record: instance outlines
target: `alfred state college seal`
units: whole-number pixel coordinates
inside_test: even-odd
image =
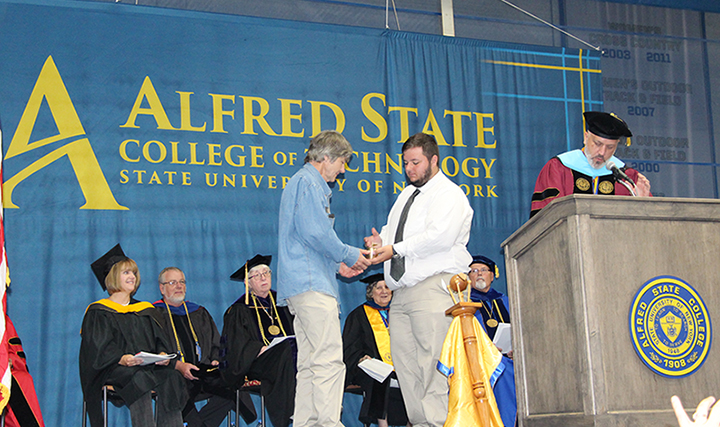
[[[648,368],[660,375],[668,377],[683,377],[693,373],[703,365],[711,346],[712,328],[706,305],[695,289],[680,278],[669,276],[658,276],[647,281],[640,289],[632,302],[629,317],[629,326],[632,343],[638,355]]]

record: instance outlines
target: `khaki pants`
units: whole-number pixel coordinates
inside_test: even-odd
[[[325,427],[343,427],[340,420],[345,378],[345,366],[343,362],[343,349],[337,300],[329,295],[313,291],[310,291],[288,298],[289,311],[295,316],[294,325],[298,350],[297,359],[297,381],[293,422],[294,427],[320,426]]]
[[[441,274],[428,278],[412,287],[402,288],[394,291],[390,312],[390,331],[392,357],[409,419],[413,427],[430,426],[442,427],[448,414],[448,379],[436,369],[441,352],[444,340],[452,320],[450,316],[445,315],[445,310],[453,305],[451,297],[442,287],[441,279],[448,283],[453,274]]]

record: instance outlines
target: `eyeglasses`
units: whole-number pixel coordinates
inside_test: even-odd
[[[166,285],[175,286],[179,284],[184,285],[182,286],[186,285],[186,281],[184,280],[177,281],[175,280],[170,280],[172,281],[165,282],[161,282],[161,284]]]
[[[479,273],[483,273],[490,272],[490,270],[486,268],[479,269],[475,268],[476,269],[471,269],[469,273],[475,273],[475,274]]]
[[[266,270],[268,271],[260,272],[251,276],[248,276],[249,279],[254,279],[259,277],[263,278],[266,277],[270,277],[271,273],[271,270]]]

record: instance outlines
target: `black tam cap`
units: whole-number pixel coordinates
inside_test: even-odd
[[[382,273],[375,273],[377,274],[369,275],[359,280],[362,282],[368,284],[372,284],[380,281],[384,281],[384,274]]]
[[[129,259],[124,253],[119,243],[111,249],[105,254],[91,264],[91,268],[104,291],[106,290],[105,279],[113,266],[117,263]]]
[[[230,276],[230,279],[234,281],[238,281],[243,282],[245,279],[246,272],[259,265],[265,265],[270,266],[272,259],[272,255],[263,255],[257,254],[252,258],[246,261],[246,263]]]
[[[603,138],[617,140],[623,137],[631,137],[632,134],[625,122],[613,113],[598,112],[590,111],[583,114],[585,119],[587,132],[588,131]]]
[[[494,274],[495,278],[499,278],[499,270],[495,262],[489,258],[481,255],[474,255],[471,265],[478,263],[486,265]]]

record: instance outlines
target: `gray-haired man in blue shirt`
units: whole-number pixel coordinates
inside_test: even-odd
[[[345,172],[345,164],[352,155],[352,146],[339,132],[323,131],[311,140],[303,168],[292,177],[283,191],[279,214],[278,281],[278,299],[280,304],[287,304],[295,318],[294,325],[298,349],[296,394],[293,426],[298,427],[320,425],[328,427],[342,426],[340,419],[345,373],[338,305],[338,284],[335,276],[353,277],[366,269],[371,263],[365,256],[369,252],[341,242],[333,229],[334,217],[330,209],[331,190],[327,183],[334,182],[338,174]]]

